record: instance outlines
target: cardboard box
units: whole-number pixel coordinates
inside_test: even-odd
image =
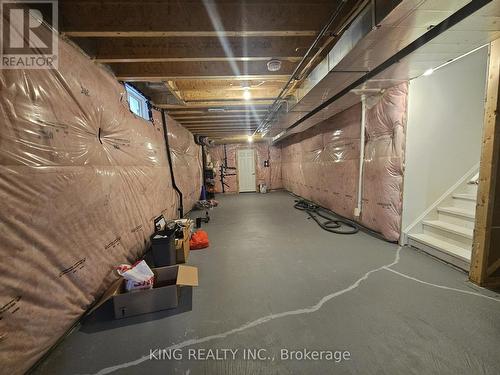
[[[100,305],[110,298],[113,302],[114,314],[115,319],[119,319],[128,317],[177,307],[182,286],[198,286],[198,269],[194,267],[182,265],[164,267],[151,269],[155,275],[154,285],[152,289],[129,292],[125,292],[125,283],[123,279],[118,279],[105,294],[99,304]]]
[[[193,226],[193,221],[188,219],[176,220],[183,225],[183,238],[175,240],[176,253],[176,257],[177,263],[186,263],[189,257],[190,247],[189,242],[191,234],[191,230]]]

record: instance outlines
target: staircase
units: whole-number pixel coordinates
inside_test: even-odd
[[[475,213],[477,194],[477,182],[478,176],[476,175],[456,192],[454,192],[430,212],[414,230],[408,234],[408,244],[439,258],[464,270],[469,271],[470,267],[473,233],[475,222]]]

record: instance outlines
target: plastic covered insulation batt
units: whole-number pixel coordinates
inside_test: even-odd
[[[374,106],[368,106],[366,113],[366,136],[363,179],[361,224],[378,232],[391,241],[396,241],[400,238],[402,210],[405,142],[407,107],[408,84],[404,83],[386,90]]]
[[[195,204],[199,199],[201,193],[202,177],[202,164],[201,147],[195,143],[193,134],[183,127],[174,119],[167,115],[165,115],[170,149],[176,185],[182,193],[183,197],[184,214],[186,214]],[[153,117],[155,121],[161,121],[161,113],[158,111],[153,111]]]
[[[269,190],[282,189],[281,170],[281,151],[280,147],[272,146],[267,143],[262,142],[251,144],[226,144],[227,167],[237,167],[237,151],[240,149],[247,149],[251,148],[255,150],[255,155],[256,189],[259,184],[265,184]],[[216,169],[216,192],[222,192],[220,176],[220,168],[224,163],[224,145],[217,145],[207,149],[210,155],[212,163]],[[237,169],[228,169],[225,173],[236,175],[232,176],[226,176],[223,181],[227,184],[225,187],[225,192],[238,192],[238,188]],[[264,166],[264,161],[269,161],[269,167]]]
[[[123,87],[108,73],[96,65],[66,42],[59,40],[59,70],[0,70],[0,199],[2,206],[0,213],[0,343],[0,374],[20,374],[28,370],[75,322],[106,289],[113,280],[112,270],[115,265],[134,262],[148,247],[154,219],[162,213],[171,218],[176,216],[178,197],[172,188],[161,121],[148,122],[135,116],[129,111]],[[188,210],[193,201],[192,190],[199,190],[199,153],[189,132],[177,125],[170,125],[169,130],[173,147],[174,170],[182,174],[178,184],[187,190],[185,204]]]
[[[314,127],[285,139],[282,144],[282,173],[284,188],[300,196],[317,203],[341,215],[352,219],[356,204],[358,184],[361,104],[352,107],[326,120]]]
[[[360,146],[361,104],[358,104],[322,122],[316,126],[282,141],[282,175],[284,188],[296,194],[319,204],[349,219],[354,219],[354,210],[357,204]],[[380,233],[389,241],[398,241],[400,234],[402,207],[402,195],[408,85],[405,83],[388,89],[378,98],[371,98],[371,102],[366,110],[365,141],[365,153],[363,166],[362,199],[361,217],[355,219],[368,228]]]

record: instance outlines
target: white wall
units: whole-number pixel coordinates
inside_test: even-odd
[[[404,183],[402,228],[404,230],[463,176],[479,162],[482,136],[484,101],[488,51],[486,47],[436,71],[431,76],[423,76],[411,81],[409,93],[406,153],[406,165]]]

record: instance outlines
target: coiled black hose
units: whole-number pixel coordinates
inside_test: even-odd
[[[329,232],[339,234],[356,234],[359,230],[358,226],[354,224],[354,223],[338,217],[335,217],[332,213],[321,207],[305,200],[296,200],[294,207],[299,210],[306,211],[313,220],[323,229]],[[319,217],[325,219],[325,221],[320,220]]]

